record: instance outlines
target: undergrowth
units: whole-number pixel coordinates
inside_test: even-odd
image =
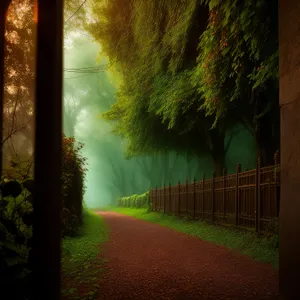
[[[202,221],[187,220],[186,218],[179,218],[174,216],[170,216],[155,212],[149,212],[147,209],[110,207],[105,209],[108,210],[118,212],[130,216],[150,222],[159,224],[190,235],[196,236],[204,240],[212,242],[216,244],[222,245],[258,260],[267,263],[271,263],[276,268],[278,268],[278,237],[277,235],[266,237],[259,237],[255,234],[250,232],[242,232],[238,230],[223,228],[225,227],[213,225]]]
[[[64,238],[62,242],[62,259],[61,263],[62,269],[62,293],[63,299],[94,299],[97,295],[100,286],[98,285],[99,273],[104,270],[105,259],[98,257],[101,253],[101,245],[108,240],[108,231],[103,221],[103,218],[95,213],[90,211],[84,211],[84,224],[80,229],[77,236]]]

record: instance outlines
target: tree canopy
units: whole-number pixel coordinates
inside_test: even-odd
[[[277,21],[277,1],[228,1],[196,1],[170,1],[117,0],[104,2],[95,2],[93,6],[93,21],[85,27],[101,45],[104,52],[120,75],[121,79],[115,103],[103,118],[115,121],[115,131],[128,140],[127,155],[153,154],[173,150],[202,156],[211,155],[214,160],[217,173],[221,173],[224,166],[224,158],[226,153],[225,136],[237,124],[243,124],[256,138],[260,156],[265,146],[263,142],[272,139],[274,152],[277,146],[272,129],[278,122],[276,115],[278,111],[277,97],[278,89],[278,51],[276,31]]]

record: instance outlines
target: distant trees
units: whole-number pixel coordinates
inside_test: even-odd
[[[5,25],[5,29],[4,90],[3,133],[2,146],[4,150],[4,169],[10,168],[9,164],[11,159],[20,163],[25,161],[32,155],[32,132],[34,124],[33,115],[34,90],[35,84],[34,78],[35,74],[35,39],[36,25],[33,19],[33,0],[13,0],[9,6]]]
[[[1,141],[4,153],[4,169],[7,170],[11,168],[10,161],[17,162],[23,164],[32,156],[33,152],[34,109],[35,84],[36,36],[36,25],[34,21],[34,0],[12,0],[9,5],[5,24],[4,82],[4,99],[3,122],[3,139]],[[82,2],[81,0],[67,0],[65,3],[65,13],[67,20],[72,16]],[[76,12],[76,18],[72,17],[66,25],[67,32],[77,24],[82,18],[85,10]]]
[[[165,153],[172,150],[182,154],[187,153],[200,157],[211,156],[215,163],[215,169],[220,176],[225,165],[225,157],[229,144],[225,144],[225,138],[229,131],[238,124],[242,124],[255,135],[258,146],[258,152],[266,163],[271,151],[278,147],[278,121],[277,38],[276,34],[277,22],[277,1],[195,1],[167,1],[117,0],[104,3],[100,2],[94,3],[93,10],[94,21],[88,25],[88,30],[101,45],[104,52],[121,75],[121,80],[116,102],[104,116],[105,119],[116,121],[115,132],[128,140],[127,154],[132,156]]]

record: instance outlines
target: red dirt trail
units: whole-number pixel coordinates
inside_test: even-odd
[[[103,256],[109,260],[106,267],[107,269],[100,279],[101,291],[98,299],[105,300],[122,299],[151,300],[170,299],[174,300],[195,299],[237,300],[250,299],[278,299],[278,274],[272,266],[255,261],[248,257],[209,242],[204,241],[198,238],[180,233],[165,227],[112,212],[99,212],[110,229],[110,239],[104,246]]]

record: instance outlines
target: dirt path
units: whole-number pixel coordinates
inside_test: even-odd
[[[104,247],[103,255],[109,259],[106,274],[101,277],[101,295],[98,300],[129,299],[146,300],[173,299],[214,299],[218,300],[267,299],[277,299],[278,279],[277,273],[271,266],[253,261],[252,259],[229,250],[222,246],[218,246],[191,236],[186,235],[161,226],[112,212],[100,212],[111,231],[110,240]]]

